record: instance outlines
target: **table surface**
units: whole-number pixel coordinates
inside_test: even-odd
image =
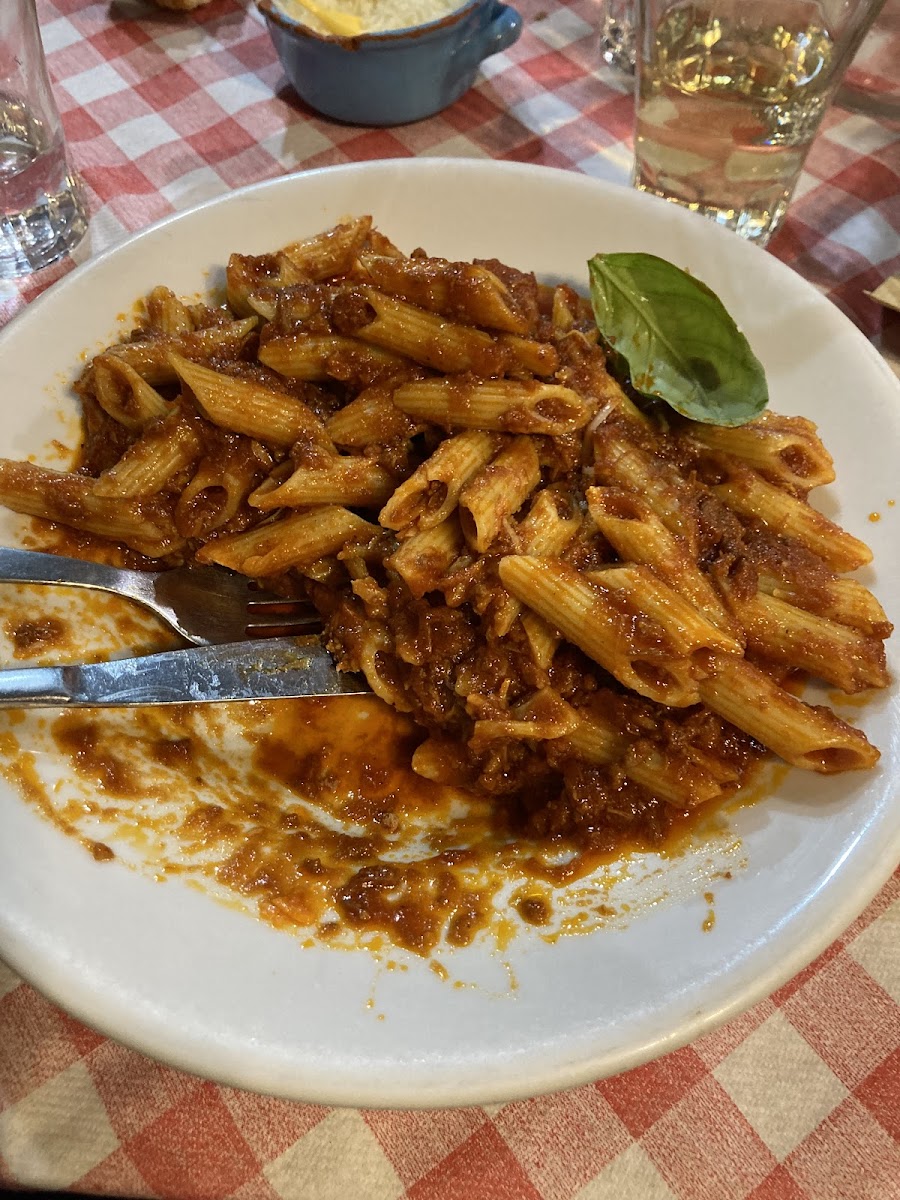
[[[415,1113],[322,1108],[263,1097],[212,1084],[148,1060],[79,1024],[0,965],[0,1184],[129,1197],[332,1199],[347,1197],[584,1200],[887,1200],[900,1195],[900,873],[819,960],[748,1013],[656,1063],[566,1093],[498,1107]],[[526,26],[519,43],[486,63],[475,89],[442,114],[418,125],[382,130],[336,125],[305,109],[288,87],[261,19],[249,1],[217,0],[189,14],[166,13],[141,0],[37,0],[48,60],[74,163],[86,182],[92,209],[91,233],[75,256],[79,262],[162,217],[244,184],[311,167],[396,156],[435,155],[520,160],[576,171],[628,185],[633,101],[624,80],[598,67],[596,3],[520,2]],[[790,215],[769,250],[830,296],[891,359],[900,346],[900,316],[884,311],[866,295],[900,268],[900,128],[883,121],[832,109],[810,154]],[[21,286],[0,285],[0,324],[71,267],[69,263]]]

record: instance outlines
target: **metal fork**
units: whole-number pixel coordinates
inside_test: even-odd
[[[218,645],[278,634],[310,633],[320,626],[320,619],[307,602],[288,600],[256,588],[252,580],[218,566],[186,566],[158,572],[130,570],[52,554],[0,547],[0,582],[42,583],[102,590],[126,597],[155,613],[186,640],[197,645]]]

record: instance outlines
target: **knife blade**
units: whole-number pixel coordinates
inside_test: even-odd
[[[0,670],[0,707],[121,707],[359,694],[370,690],[361,676],[339,672],[326,648],[316,638],[282,637],[211,646],[194,646],[155,654],[80,665],[45,666]]]

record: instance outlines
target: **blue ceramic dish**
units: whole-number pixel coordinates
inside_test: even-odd
[[[513,44],[521,33],[522,19],[518,11],[499,0],[473,0],[444,18],[415,27],[360,35],[352,38],[321,35],[282,12],[272,0],[259,0],[258,7],[264,16],[286,74],[300,98],[323,115],[351,124],[384,126],[405,124],[431,116],[450,105],[472,86],[481,61]]]

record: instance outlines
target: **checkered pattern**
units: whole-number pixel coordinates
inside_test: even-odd
[[[496,1107],[417,1113],[329,1109],[277,1100],[221,1087],[164,1067],[85,1029],[0,966],[0,1182],[118,1196],[263,1200],[587,1200],[897,1200],[900,1189],[900,871],[874,903],[822,957],[751,1012],[681,1050],[629,1073],[557,1095]]]
[[[0,1184],[185,1200],[345,1200],[673,1200],[900,1200],[900,873],[862,916],[818,961],[749,1013],[676,1053],[630,1073],[563,1094],[505,1106],[418,1114],[325,1109],[265,1098],[217,1086],[160,1066],[95,1034],[55,1008],[0,964]],[[217,0],[189,15],[167,14],[139,0],[37,0],[48,58],[74,164],[87,182],[93,215],[90,241],[78,254],[96,253],[162,216],[243,184],[306,167],[393,156],[452,155],[531,161],[627,183],[633,103],[619,79],[597,69],[596,0],[516,0],[527,21],[521,41],[486,63],[479,85],[438,118],[400,129],[374,130],[331,124],[302,106],[287,87],[263,24],[248,0]],[[900,135],[886,124],[833,109],[811,154],[790,216],[771,249],[840,304],[885,350],[900,337],[900,319],[885,314],[863,294],[900,268]],[[66,267],[0,292],[0,321],[8,318]]]

